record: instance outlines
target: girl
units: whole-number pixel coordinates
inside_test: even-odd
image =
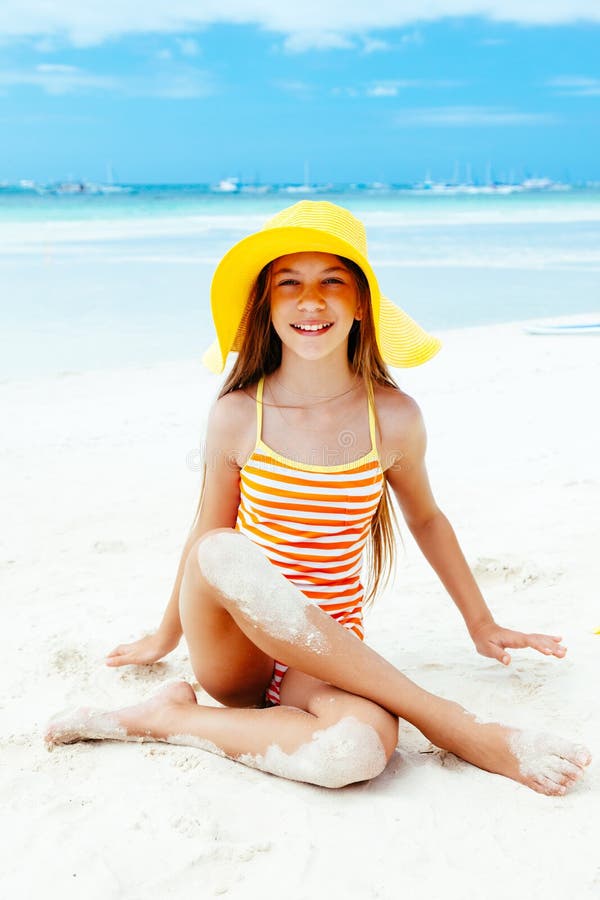
[[[392,491],[415,539],[462,614],[478,652],[509,665],[508,648],[531,647],[546,655],[565,656],[560,637],[511,631],[496,624],[468,568],[451,526],[434,501],[425,468],[425,431],[418,405],[397,386],[385,365],[408,366],[424,363],[439,350],[439,343],[382,295],[368,259],[364,226],[346,210],[326,202],[302,201],[276,215],[258,232],[237,243],[218,265],[210,292],[217,339],[203,359],[213,371],[221,372],[230,349],[239,354],[211,411],[207,431],[204,481],[196,517],[183,551],[172,595],[157,632],[136,642],[117,647],[107,657],[108,666],[152,664],[174,649],[184,633],[197,682],[223,707],[201,707],[189,683],[174,683],[146,702],[112,712],[82,710],[51,722],[45,735],[49,745],[87,739],[154,740],[198,746],[284,777],[334,787],[372,778],[382,771],[397,745],[399,717],[412,723],[434,744],[490,772],[502,774],[545,794],[562,794],[581,776],[591,757],[586,748],[552,737],[481,722],[458,705],[421,689],[363,642],[362,608],[389,579],[394,547]],[[365,590],[360,579],[365,546],[368,578]]]

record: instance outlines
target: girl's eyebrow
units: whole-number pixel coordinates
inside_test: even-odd
[[[276,276],[284,273],[295,274],[303,274],[297,270],[289,268],[281,268],[274,273]],[[335,271],[347,271],[346,267],[340,266],[335,266],[322,270],[322,274],[323,274]]]

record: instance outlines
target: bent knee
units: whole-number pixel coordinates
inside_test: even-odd
[[[277,743],[270,744],[264,756],[247,754],[236,757],[240,762],[284,778],[334,789],[373,779],[382,773],[396,745],[395,740],[392,747],[390,740],[394,728],[388,728],[388,746],[384,746],[379,730],[370,723],[360,720],[353,715],[347,715],[333,723],[316,730],[309,741],[301,745],[292,753],[285,752]]]
[[[381,773],[387,763],[387,756],[378,733],[372,726],[351,716],[347,716],[339,721],[315,732],[310,740],[291,753],[286,753],[276,744],[271,744],[263,757],[247,755],[239,757],[239,761],[281,777],[329,788],[340,788],[354,783],[372,779]]]
[[[221,590],[227,597],[233,596],[246,580],[256,561],[265,558],[245,535],[231,528],[216,528],[205,533],[192,546],[188,559],[192,558],[197,562],[201,575],[214,587]]]
[[[398,718],[376,703],[367,699],[346,693],[327,685],[324,693],[315,697],[309,709],[321,719],[330,723],[338,722],[345,717],[351,716],[360,722],[371,727],[377,734],[384,750],[386,764],[397,748],[399,723]]]
[[[307,779],[320,786],[331,788],[338,788],[375,778],[384,770],[389,758],[378,730],[371,724],[360,720],[352,716],[346,716],[333,725],[317,733],[309,747],[313,754],[306,753],[307,759],[311,756],[312,777]]]
[[[216,529],[207,533],[196,544],[196,554],[200,574],[220,595],[220,603],[235,617],[237,611],[253,624],[259,625],[272,637],[293,640],[305,637],[311,640],[313,649],[323,649],[323,641],[308,628],[305,612],[312,605],[299,588],[293,584],[281,573],[260,548],[244,535],[232,529]]]
[[[186,559],[186,566],[197,566],[203,575],[202,566],[202,562],[205,552],[205,545],[210,546],[210,542],[212,537],[220,533],[235,533],[233,529],[229,528],[219,528],[209,530],[196,539],[191,546]]]
[[[210,556],[211,545],[214,545],[216,536],[221,534],[228,535],[236,535],[243,536],[233,528],[225,527],[212,529],[201,535],[194,543],[191,548],[188,558],[193,558],[200,564],[207,554],[207,550]]]
[[[227,596],[224,586],[228,583],[228,574],[237,569],[236,560],[239,556],[240,542],[243,548],[244,542],[249,543],[247,538],[239,532],[231,528],[210,529],[199,537],[192,545],[186,561],[186,566],[193,566],[202,579],[212,587],[219,590]]]

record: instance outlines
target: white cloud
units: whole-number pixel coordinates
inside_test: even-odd
[[[479,16],[492,21],[553,25],[583,21],[600,22],[600,5],[597,0],[452,0],[428,0],[427,5],[420,0],[369,0],[305,0],[293,3],[277,0],[147,0],[141,5],[138,0],[105,0],[101,3],[83,3],[78,0],[4,0],[0,5],[0,36],[65,36],[73,43],[84,46],[129,34],[165,33],[180,35],[214,23],[253,24],[266,30],[287,36],[296,52],[317,46],[341,47],[354,37],[391,28],[399,28],[449,17]],[[416,31],[412,37],[405,35],[404,42],[419,39]]]
[[[454,127],[483,126],[537,126],[555,124],[559,121],[555,116],[539,113],[522,112],[494,107],[456,106],[417,108],[403,110],[394,115],[393,122],[396,126],[403,127],[419,126],[424,127]]]
[[[390,51],[392,48],[391,44],[387,41],[369,37],[364,37],[362,51],[365,54],[370,54],[376,52]]]
[[[366,96],[375,98],[382,97],[394,97],[404,90],[413,89],[447,89],[465,86],[467,82],[457,80],[445,79],[405,79],[403,80],[386,80],[373,83],[361,92]],[[355,88],[353,96],[357,95]]]
[[[564,76],[552,79],[547,82],[548,86],[558,89],[556,93],[569,96],[600,96],[600,79],[580,76]]]
[[[210,80],[201,72],[191,70],[159,76],[156,80],[137,79],[128,86],[124,84],[125,92],[135,96],[149,96],[173,99],[191,99],[209,96],[215,92]]]
[[[71,65],[61,64],[40,64],[35,67],[38,72],[56,73],[65,74],[73,74],[79,71],[77,67]]]
[[[196,40],[189,38],[177,38],[176,42],[182,55],[192,57],[198,55],[200,51],[199,46]]]
[[[284,41],[283,46],[285,51],[289,53],[300,53],[315,49],[319,50],[334,49],[352,49],[356,45],[343,34],[332,31],[306,31],[288,35]]]
[[[314,94],[315,90],[315,85],[298,80],[283,80],[274,82],[274,86],[284,91],[292,94],[300,98],[307,98]]]
[[[403,45],[421,45],[423,42],[423,38],[420,32],[416,30],[402,35],[399,42]]]
[[[56,41],[53,38],[43,37],[34,43],[33,48],[36,51],[42,53],[51,53],[55,52],[58,48]]]
[[[378,84],[366,90],[366,95],[372,97],[384,97],[397,96],[398,92],[398,87],[394,84]]]
[[[98,75],[75,66],[56,64],[40,64],[29,70],[0,70],[0,89],[18,86],[34,86],[51,95],[97,92],[112,93],[128,96],[147,96],[176,99],[187,99],[207,96],[215,92],[215,87],[209,74],[203,71],[184,67],[168,72],[157,73],[151,76],[114,76]]]
[[[340,96],[357,97],[362,94],[355,88],[349,87],[332,87],[329,93],[333,96]]]
[[[29,86],[38,87],[46,93],[52,95],[59,95],[92,90],[110,91],[117,89],[117,80],[108,76],[101,76],[86,72],[74,66],[41,64],[30,70],[0,70],[0,88],[19,86]]]

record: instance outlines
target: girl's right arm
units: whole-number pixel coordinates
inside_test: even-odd
[[[240,392],[235,392],[218,399],[213,406],[207,424],[207,438],[205,446],[205,475],[198,512],[182,551],[172,592],[161,621],[156,631],[132,643],[119,645],[108,654],[105,661],[108,666],[153,664],[176,648],[182,635],[182,630],[179,612],[179,593],[188,556],[192,547],[201,536],[212,529],[235,526],[240,499],[239,488],[240,459],[244,456],[243,452],[245,432],[244,423],[248,416],[248,397]]]

